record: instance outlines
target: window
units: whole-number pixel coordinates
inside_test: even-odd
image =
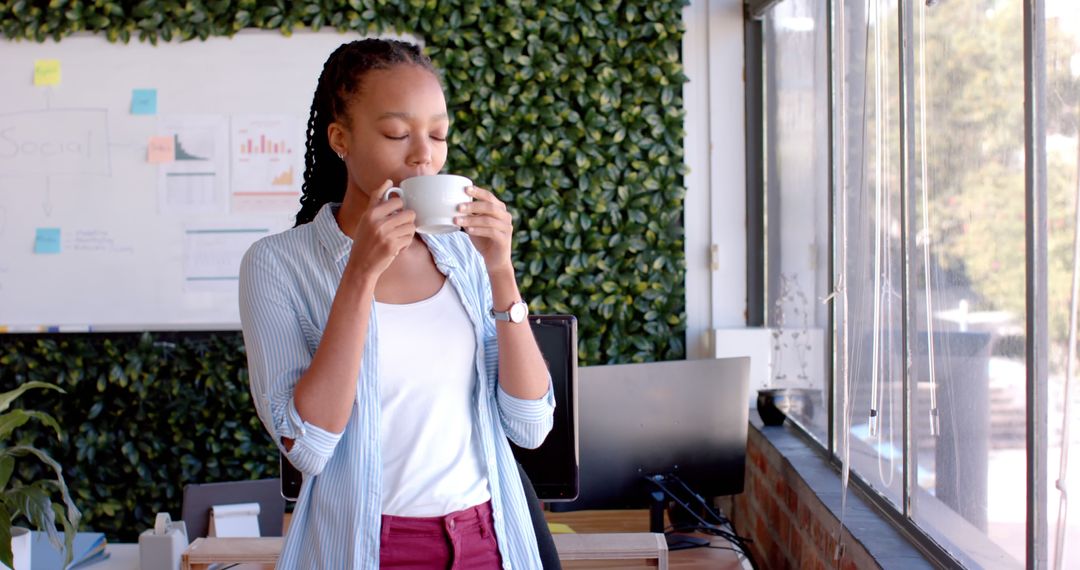
[[[1064,488],[1073,492],[1074,498],[1080,486],[1080,429],[1076,428],[1080,412],[1077,402],[1080,392],[1076,385],[1078,368],[1074,359],[1072,370],[1071,408],[1066,419],[1065,389],[1073,279],[1077,261],[1073,255],[1077,229],[1076,199],[1080,192],[1080,147],[1078,133],[1080,126],[1080,12],[1072,0],[1048,1],[1046,7],[1047,157],[1049,301],[1049,335],[1051,342],[1048,385],[1049,436],[1048,441],[1048,535],[1045,540],[1050,560],[1055,561],[1060,555],[1063,569],[1080,566],[1080,509],[1074,504],[1063,510],[1062,492],[1055,486],[1059,478],[1064,481]],[[1070,438],[1070,445],[1063,446],[1065,437]],[[1067,423],[1073,426],[1071,431],[1066,428]],[[1058,514],[1068,514],[1067,520]]]
[[[962,0],[901,2],[897,0],[785,0],[770,8],[763,23],[767,305],[769,326],[807,338],[810,374],[782,377],[788,386],[805,387],[827,406],[794,419],[851,470],[851,475],[944,554],[969,567],[1023,567],[1027,554],[1027,301],[1025,97],[1024,3],[1017,0]],[[1076,507],[1071,517],[1056,484],[1076,493],[1080,486],[1080,467],[1068,465],[1069,452],[1080,458],[1080,385],[1066,395],[1078,198],[1080,184],[1080,13],[1071,0],[1045,0],[1046,199],[1050,218],[1041,230],[1048,242],[1048,361],[1048,453],[1047,532],[1035,541],[1065,568],[1079,564],[1080,522]],[[780,343],[781,362],[804,362],[797,343]],[[817,350],[813,331],[822,330],[822,350]],[[1080,369],[1073,355],[1072,376]]]
[[[767,236],[766,317],[772,340],[771,384],[793,388],[803,396],[791,415],[821,442],[826,441],[828,432],[828,407],[827,356],[828,304],[821,302],[829,296],[828,251],[829,168],[828,109],[828,66],[826,4],[816,0],[794,0],[778,4],[763,25],[766,184],[765,231]]]

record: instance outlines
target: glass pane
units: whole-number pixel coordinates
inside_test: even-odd
[[[914,378],[917,387],[912,414],[916,477],[912,497],[912,518],[959,558],[973,566],[1005,568],[1018,566],[1025,558],[1026,482],[1025,419],[1025,178],[1022,1],[950,0],[927,7],[925,2],[913,2],[915,69],[914,115],[916,143],[912,174],[916,183],[909,203],[913,213],[909,230],[917,239],[909,257],[912,280]]]
[[[825,332],[828,325],[827,306],[820,302],[828,295],[828,89],[826,3],[815,0],[792,0],[774,6],[763,26],[767,135],[766,155],[768,271],[767,320],[772,339],[771,386],[795,388],[797,399],[788,415],[824,443],[828,432]]]
[[[898,21],[896,0],[845,3],[843,27],[838,27],[844,58],[837,75],[840,81],[839,122],[842,181],[835,230],[837,265],[842,272],[843,302],[837,304],[838,333],[838,374],[836,427],[838,456],[849,461],[851,470],[897,506],[902,498],[903,440],[902,410],[903,345],[902,260],[900,161],[900,135]]]
[[[1078,145],[1078,125],[1080,121],[1080,11],[1073,0],[1048,0],[1046,5],[1047,129],[1049,218],[1049,304],[1051,351],[1049,357],[1049,396],[1048,495],[1049,531],[1047,541],[1051,561],[1062,559],[1061,569],[1080,567],[1080,518],[1076,515],[1080,506],[1064,504],[1061,519],[1062,493],[1055,484],[1061,477],[1065,482],[1065,488],[1075,493],[1080,487],[1080,426],[1080,389],[1077,385],[1076,354],[1073,358],[1068,425],[1072,428],[1066,431],[1065,389],[1068,336],[1072,300],[1072,283],[1075,265],[1074,244],[1076,233],[1076,197],[1080,190],[1080,149]],[[1068,437],[1068,454],[1062,456],[1062,443]]]

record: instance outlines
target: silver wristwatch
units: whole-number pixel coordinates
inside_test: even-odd
[[[504,311],[497,311],[492,308],[490,312],[492,317],[499,321],[506,321],[514,323],[520,323],[526,320],[529,313],[528,306],[524,301],[517,301],[510,306],[508,310]]]

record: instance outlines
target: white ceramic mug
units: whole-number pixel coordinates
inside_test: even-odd
[[[412,177],[401,181],[400,186],[388,189],[383,196],[384,201],[395,195],[401,197],[408,209],[415,211],[417,232],[427,234],[443,234],[459,231],[460,227],[452,220],[461,214],[456,210],[460,203],[472,202],[472,198],[465,193],[465,189],[472,185],[472,181],[466,177],[450,174],[437,174]]]

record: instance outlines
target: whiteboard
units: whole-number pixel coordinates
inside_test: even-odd
[[[296,212],[303,170],[304,134],[313,92],[324,61],[336,47],[359,36],[332,31],[298,32],[287,38],[274,31],[245,30],[234,37],[189,42],[112,44],[99,36],[82,34],[46,44],[0,40],[0,332],[112,330],[238,330],[237,277],[240,256],[257,238],[291,227]],[[60,62],[59,85],[35,85],[35,63],[52,59]],[[150,112],[145,89],[156,89],[156,114]]]

